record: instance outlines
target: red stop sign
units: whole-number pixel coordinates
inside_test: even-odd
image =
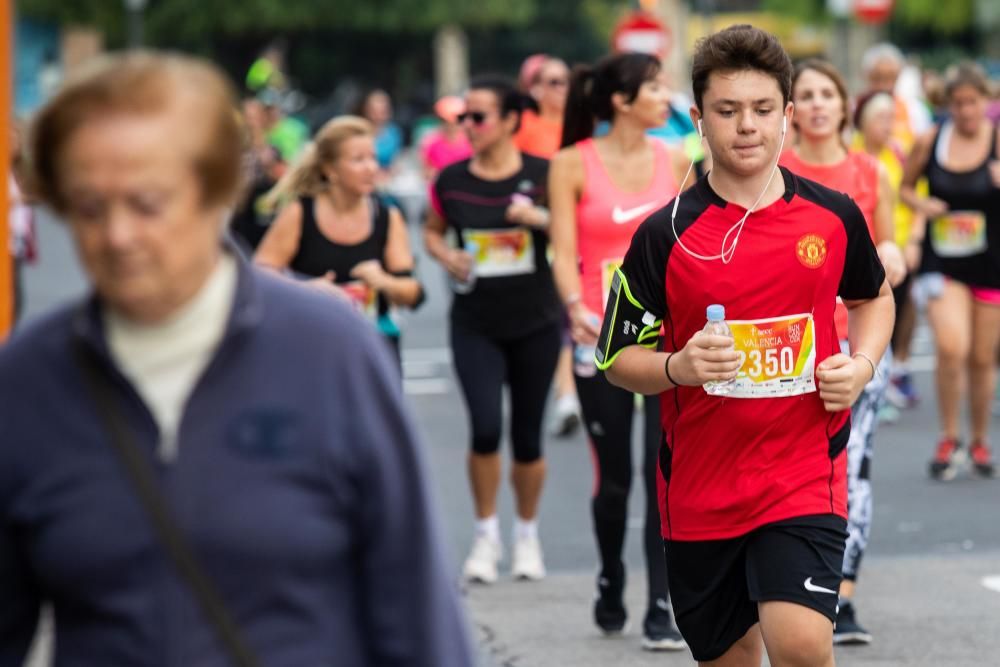
[[[614,51],[620,53],[633,52],[646,53],[662,57],[666,55],[670,47],[670,30],[654,16],[644,11],[635,11],[624,17],[616,27],[612,35],[611,44]]]
[[[871,24],[881,24],[888,20],[891,15],[893,7],[893,0],[854,0],[854,11],[855,15],[860,21]]]

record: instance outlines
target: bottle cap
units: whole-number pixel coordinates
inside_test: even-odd
[[[725,306],[718,304],[714,304],[709,306],[708,305],[706,312],[708,321],[721,321],[725,320]]]

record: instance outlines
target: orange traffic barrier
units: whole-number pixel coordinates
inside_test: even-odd
[[[9,213],[10,209],[9,192],[9,171],[11,167],[9,158],[12,116],[13,58],[13,40],[11,0],[0,0],[0,342],[6,337],[13,324],[14,274],[10,249]]]

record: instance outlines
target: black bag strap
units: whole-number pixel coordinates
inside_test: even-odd
[[[116,400],[106,376],[99,367],[92,351],[81,340],[74,343],[74,355],[86,381],[117,455],[127,471],[133,486],[174,566],[186,582],[236,667],[259,667],[259,662],[247,646],[219,594],[198,563],[183,534],[176,524],[159,490],[152,470],[135,441],[133,435],[118,408]]]

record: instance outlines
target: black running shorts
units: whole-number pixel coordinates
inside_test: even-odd
[[[758,621],[758,602],[785,601],[800,604],[824,614],[834,623],[836,617],[846,537],[846,520],[833,514],[801,517],[768,524],[737,538],[696,542],[664,540],[670,591],[677,624],[697,661],[717,660]]]

